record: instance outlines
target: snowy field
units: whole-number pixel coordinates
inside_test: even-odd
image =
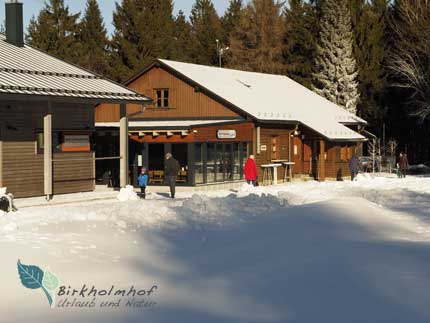
[[[312,182],[254,188],[245,186],[235,191],[217,191],[198,194],[179,192],[174,202],[164,195],[152,193],[147,200],[133,200],[133,194],[122,192],[122,200],[99,200],[78,204],[22,208],[17,213],[0,215],[0,322],[146,322],[150,323],[183,322],[272,322],[383,323],[430,322],[430,177],[409,177],[402,179],[387,175],[375,177],[367,175],[354,182]],[[17,267],[18,258],[23,264],[36,265],[53,273],[60,279],[59,287],[54,293],[56,307],[50,308],[42,289],[27,289],[20,282]],[[83,284],[90,289],[93,285],[97,291],[135,288],[146,291],[146,295],[61,295],[61,286],[82,291]]]

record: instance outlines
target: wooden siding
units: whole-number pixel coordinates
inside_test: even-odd
[[[0,187],[4,187],[3,184],[3,178],[2,171],[3,165],[2,167],[3,161],[3,143],[0,139]]]
[[[139,142],[158,143],[163,143],[167,142],[172,143],[205,142],[219,142],[246,141],[251,142],[254,125],[252,122],[245,122],[245,123],[221,125],[216,125],[204,127],[192,128],[187,136],[182,136],[176,133],[172,136],[167,136],[165,132],[155,137],[151,135],[152,131],[147,131],[146,136],[131,135],[130,138],[135,141]],[[232,139],[217,139],[217,130],[236,130],[236,138]],[[193,132],[195,129],[196,133]]]
[[[147,107],[145,113],[132,117],[135,118],[155,118],[159,119],[168,118],[212,118],[235,117],[239,115],[201,92],[196,92],[195,88],[170,73],[159,67],[154,67],[127,86],[128,87],[155,100],[155,89],[169,89],[169,103],[170,107],[166,109],[157,108],[153,105]],[[95,118],[97,122],[114,122],[119,120],[119,105],[109,104],[103,104],[96,107]],[[132,105],[127,105],[127,113],[129,114],[140,111],[140,106]]]
[[[58,161],[53,163],[53,188],[54,194],[72,193],[73,192],[90,191],[94,189],[95,172],[94,161],[93,162],[94,154],[91,152],[83,152],[81,153],[68,153],[54,154],[53,158]]]
[[[40,103],[6,103],[0,102],[0,138],[2,142],[1,158],[2,160],[0,172],[2,176],[1,184],[17,197],[39,196],[44,194],[43,154],[38,154],[36,150],[36,131],[43,129],[43,116],[49,111],[46,102]],[[53,172],[53,190],[54,194],[89,191],[94,189],[94,162],[90,160],[92,153],[54,153],[53,159],[87,159],[83,161],[79,161],[54,163]],[[52,106],[53,124],[53,129],[66,130],[91,129],[94,125],[94,115],[92,106],[84,105],[61,104]]]
[[[288,141],[289,135],[294,129],[290,126],[289,130],[287,127],[281,128],[273,126],[261,127],[260,138],[260,146],[266,146],[267,150],[255,155],[256,160],[259,170],[260,176],[262,176],[261,164],[271,164],[272,156],[271,152],[272,138],[278,136],[280,141],[278,145],[280,150],[277,159],[289,160],[289,156],[296,163],[293,168],[293,174],[297,176],[301,174],[306,175],[311,175],[318,179],[345,179],[350,177],[349,164],[349,160],[352,155],[358,151],[359,143],[341,143],[324,141],[324,169],[321,169],[321,161],[322,155],[320,155],[321,145],[321,138],[307,129],[299,129],[300,133],[298,136],[291,137],[291,156],[289,153],[289,145]],[[284,174],[284,167],[278,167],[278,179],[281,180]],[[341,150],[346,150],[346,157],[341,161]],[[254,143],[254,152],[257,146]]]
[[[289,160],[289,136],[291,132],[295,128],[292,126],[286,126],[281,128],[262,127],[260,131],[260,146],[266,146],[266,151],[261,151],[260,154],[254,154],[257,165],[260,178],[262,179],[263,171],[260,165],[272,163],[272,137],[278,137],[277,147],[279,154],[276,159],[280,159]],[[284,173],[284,167],[278,167],[278,179],[282,180]],[[292,137],[291,140],[292,143]]]

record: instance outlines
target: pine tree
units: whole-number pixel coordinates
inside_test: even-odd
[[[79,62],[81,50],[79,38],[79,28],[78,19],[81,13],[70,14],[68,6],[65,6],[63,0],[49,0],[39,14],[37,19],[33,16],[28,27],[28,32],[26,40],[30,45],[45,51],[53,55],[76,63]]]
[[[218,16],[211,0],[196,0],[192,8],[190,19],[192,27],[192,31],[191,35],[193,44],[191,55],[194,63],[208,65],[218,65],[217,39],[222,41],[222,31],[220,18]]]
[[[191,54],[192,42],[190,38],[191,36],[191,24],[187,21],[183,11],[180,10],[175,20],[175,24],[174,43],[175,44],[174,49],[173,59],[184,62],[191,62]]]
[[[82,46],[82,54],[79,62],[81,66],[85,67],[99,74],[106,75],[108,71],[108,47],[109,43],[106,30],[97,0],[87,0],[86,9],[84,16],[81,23],[81,31],[80,38]]]
[[[172,0],[122,0],[121,4],[116,3],[116,9],[113,15],[113,24],[115,28],[111,48],[112,52],[110,65],[112,77],[118,80],[125,80],[156,58],[163,58],[170,59],[173,53],[175,24],[173,16],[173,5]]]
[[[243,6],[243,0],[230,0],[229,6],[221,20],[223,29],[224,42],[227,46],[229,43],[229,39],[232,33],[239,24],[240,20],[240,17]]]
[[[350,112],[356,114],[359,97],[358,89],[356,60],[353,55],[353,36],[351,28],[351,19],[346,0],[327,0],[322,3],[321,9],[320,28],[320,36],[319,43],[317,47],[316,67],[316,73],[314,74],[313,89],[316,93],[341,106]]]
[[[318,35],[316,6],[302,0],[290,0],[288,7],[284,8],[285,24],[285,29],[283,55],[283,62],[285,65],[287,75],[308,88],[311,88],[314,63],[316,55],[316,44]]]
[[[352,24],[354,35],[354,55],[357,60],[360,101],[358,108],[358,113],[364,118],[373,124],[377,123],[384,117],[384,96],[387,86],[386,77],[387,71],[385,67],[387,44],[387,38],[388,0],[373,0],[369,2],[362,0],[351,0],[351,10]]]
[[[282,14],[282,3],[276,0],[252,0],[243,10],[239,24],[230,38],[229,65],[231,67],[240,69],[266,73],[276,73],[281,74],[284,70],[282,62],[282,43],[284,32],[284,24]]]

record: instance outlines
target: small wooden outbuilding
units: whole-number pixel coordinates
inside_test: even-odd
[[[87,191],[93,190],[95,186],[95,164],[92,137],[95,129],[94,118],[94,105],[102,103],[112,103],[124,105],[131,102],[140,106],[152,101],[146,97],[122,86],[24,44],[23,35],[22,4],[17,2],[6,3],[6,35],[0,34],[0,187],[5,187],[16,197],[25,197]],[[127,152],[127,141],[122,146],[122,151]],[[127,172],[124,165],[123,173]]]

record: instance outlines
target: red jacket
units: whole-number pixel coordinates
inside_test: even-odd
[[[253,181],[257,179],[258,175],[258,173],[255,161],[253,159],[249,158],[248,158],[244,166],[245,179],[247,180],[251,180]]]

